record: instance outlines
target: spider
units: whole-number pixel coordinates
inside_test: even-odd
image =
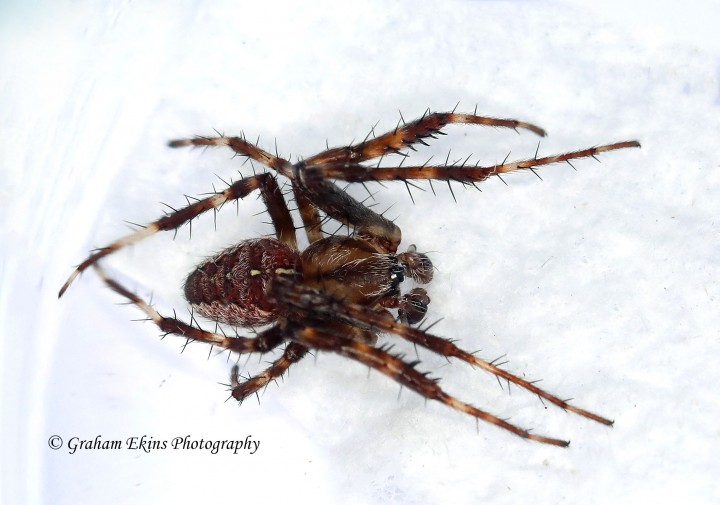
[[[264,371],[252,377],[240,377],[236,363],[231,372],[231,395],[240,402],[278,378],[311,351],[333,352],[374,369],[423,396],[527,439],[563,447],[570,441],[535,434],[446,393],[435,379],[417,369],[418,361],[409,361],[386,346],[376,345],[379,334],[391,334],[443,356],[459,359],[520,387],[561,408],[611,427],[614,421],[575,406],[513,374],[458,347],[453,340],[436,336],[421,328],[431,300],[424,288],[416,287],[403,294],[400,288],[406,276],[424,286],[433,279],[433,262],[412,245],[404,252],[397,253],[402,232],[394,223],[356,200],[330,180],[354,182],[381,181],[440,180],[472,185],[494,176],[597,155],[602,152],[641,146],[637,141],[618,142],[563,154],[484,166],[461,163],[390,167],[363,163],[390,154],[408,155],[402,152],[439,135],[447,124],[458,123],[524,129],[545,137],[545,130],[527,122],[451,112],[433,114],[428,110],[418,119],[407,124],[401,119],[396,128],[382,135],[369,134],[362,143],[329,149],[293,164],[240,137],[216,136],[171,141],[168,146],[227,146],[240,156],[259,162],[288,179],[310,246],[300,252],[294,222],[274,173],[265,171],[239,180],[153,222],[89,255],[72,273],[59,292],[61,297],[74,279],[92,265],[107,286],[143,311],[165,334],[174,334],[239,354],[267,353],[285,343],[283,353]],[[161,231],[175,230],[205,212],[219,209],[224,203],[243,198],[259,190],[275,230],[275,236],[245,240],[202,262],[185,280],[184,294],[192,310],[190,323],[160,314],[147,302],[108,275],[98,263],[102,258]],[[235,327],[261,328],[251,337],[206,331],[197,324],[194,314]],[[345,236],[323,233],[324,219],[334,219],[352,231]]]

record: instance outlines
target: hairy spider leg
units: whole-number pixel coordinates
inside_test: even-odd
[[[276,290],[275,296],[281,302],[306,312],[310,316],[314,314],[333,314],[333,317],[348,324],[375,332],[393,334],[445,357],[454,357],[487,371],[505,380],[513,383],[564,409],[605,425],[612,426],[613,421],[573,405],[539,388],[531,382],[522,379],[456,346],[452,341],[432,335],[420,329],[396,322],[387,312],[380,312],[371,308],[355,304],[343,303],[326,296],[306,286],[293,286],[284,279],[279,279],[272,285]],[[308,300],[313,300],[311,305]]]
[[[385,348],[378,348],[366,343],[349,338],[339,333],[332,333],[322,326],[316,327],[293,322],[288,325],[288,336],[305,346],[342,355],[376,370],[428,399],[435,400],[461,412],[504,429],[521,437],[543,443],[564,447],[569,446],[569,441],[533,434],[498,417],[459,400],[445,392],[438,384],[438,379],[431,378],[425,373],[416,370],[417,362],[413,363],[406,362],[401,355],[392,354]],[[287,289],[285,284],[279,291]]]
[[[395,253],[401,241],[401,231],[395,224],[363,205],[331,182],[320,177],[308,177],[308,173],[314,173],[318,169],[338,163],[358,163],[392,153],[398,153],[405,148],[411,148],[416,142],[426,144],[423,139],[440,134],[443,127],[451,123],[462,123],[527,129],[541,136],[546,135],[544,130],[527,122],[451,112],[447,113],[433,113],[427,112],[421,118],[398,127],[380,136],[354,145],[329,149],[294,165],[293,170],[297,189],[296,193],[302,193],[330,216],[343,224],[353,226],[355,234],[377,247],[380,252]]]
[[[276,326],[259,334],[257,338],[230,337],[207,331],[176,319],[162,316],[147,303],[110,277],[97,263],[92,262],[103,281],[115,292],[125,297],[139,308],[166,334],[175,334],[194,340],[207,343],[242,354],[253,352],[266,353],[282,343],[284,338]],[[265,173],[233,183],[226,191],[241,183],[254,180],[258,185],[251,185],[238,192],[236,198],[242,198],[255,189],[259,189],[272,220],[278,240],[297,250],[297,243],[294,226],[291,216],[276,180],[271,174]],[[244,384],[237,383],[237,372],[232,373],[235,378],[232,395],[236,398],[241,399],[263,387],[281,374],[292,364],[300,360],[309,351],[296,342],[290,349],[286,348],[284,353],[271,368],[251,378]],[[174,213],[187,219],[177,222],[174,226],[155,230],[176,228],[208,209],[204,209],[191,217],[181,214],[187,209],[182,209]],[[227,199],[216,204],[219,206],[231,199],[229,195]],[[150,228],[156,221],[142,230]],[[172,213],[164,218],[172,218]],[[204,202],[202,200],[193,205]]]
[[[302,174],[307,167],[321,167],[329,163],[348,162],[357,163],[392,153],[398,153],[405,148],[411,148],[416,143],[425,143],[424,139],[441,133],[442,127],[452,123],[485,125],[499,127],[527,129],[541,136],[546,132],[538,126],[523,121],[449,112],[432,114],[428,111],[421,118],[398,127],[380,136],[355,145],[329,149],[294,165],[279,156],[273,155],[242,138],[224,136],[174,140],[169,143],[170,147],[195,146],[228,146],[237,153],[260,162],[293,179],[296,197],[302,214],[303,198],[311,201],[327,214],[341,223],[354,226],[356,234],[372,243],[382,252],[395,253],[401,240],[401,231],[392,222],[367,208],[329,181],[314,181],[305,179]],[[302,216],[306,227],[313,236],[311,242],[322,237],[316,231],[318,221],[307,214]],[[308,226],[307,217],[313,225]]]
[[[274,156],[240,137],[197,137],[193,139],[174,140],[169,143],[169,147],[198,146],[228,146],[237,153],[260,162],[293,180],[293,188],[309,239],[313,242],[322,238],[319,215],[309,209],[313,204],[334,219],[345,225],[352,226],[360,237],[366,238],[382,252],[395,252],[400,242],[400,229],[388,220],[364,206],[330,181],[312,181],[309,185],[304,182],[302,175],[306,162],[300,162],[294,165],[279,156]]]
[[[296,194],[310,201],[329,216],[346,226],[353,228],[353,235],[369,243],[380,253],[395,253],[401,241],[401,230],[391,221],[362,204],[346,192],[330,181],[319,178],[306,179],[305,174],[306,166],[303,161],[294,166],[296,189]]]
[[[172,334],[192,340],[209,344],[238,354],[257,353],[265,354],[271,351],[286,341],[286,331],[277,324],[259,333],[253,338],[237,336],[231,337],[213,332],[209,332],[175,318],[171,318],[163,316],[144,300],[130,291],[106,273],[99,264],[93,264],[94,268],[100,277],[110,289],[127,299],[147,315],[148,319],[158,326],[165,335]],[[238,366],[233,367],[231,375],[232,396],[241,401],[281,376],[290,366],[298,361],[307,354],[308,348],[299,343],[291,342],[286,347],[282,356],[273,362],[271,367],[257,375],[249,378],[243,382],[239,381]]]
[[[229,185],[225,190],[217,192],[176,211],[172,212],[134,232],[99,249],[88,257],[75,269],[62,287],[58,296],[61,297],[77,276],[89,267],[104,257],[125,247],[136,243],[160,231],[175,230],[208,210],[217,209],[227,202],[243,198],[255,190],[259,189],[271,216],[279,240],[284,241],[292,247],[296,248],[295,229],[287,206],[278,187],[277,182],[271,174],[264,173],[236,181]]]
[[[241,137],[230,137],[226,136],[210,137],[205,137],[199,136],[192,139],[182,139],[170,141],[167,146],[174,148],[188,146],[226,146],[230,148],[239,155],[248,157],[265,165],[288,177],[292,177],[292,165],[285,159],[277,155],[273,155]]]
[[[280,318],[276,324],[253,339],[242,337],[231,338],[206,331],[173,318],[164,318],[148,304],[105,274],[96,262],[104,256],[162,230],[175,229],[211,208],[216,209],[226,202],[240,198],[259,188],[271,215],[278,239],[296,249],[295,228],[285,202],[274,178],[268,174],[260,174],[230,185],[227,189],[172,213],[140,230],[106,246],[87,258],[73,273],[60,291],[61,296],[74,278],[92,264],[109,287],[143,310],[162,330],[238,352],[265,352],[291,339],[283,354],[265,371],[240,384],[236,366],[231,375],[233,396],[241,400],[278,377],[312,348],[338,353],[374,368],[424,396],[510,431],[522,437],[554,445],[567,446],[567,441],[535,435],[452,397],[439,388],[436,381],[415,370],[416,363],[406,363],[403,358],[372,346],[377,332],[392,333],[447,357],[456,357],[527,389],[561,407],[610,426],[611,421],[576,407],[499,368],[460,349],[450,341],[396,322],[382,306],[394,306],[394,300],[383,300],[383,304],[372,306],[346,304],[308,286],[295,285],[280,277],[273,280],[270,293],[299,316],[299,320]],[[545,131],[536,126],[519,121],[484,117],[473,114],[428,113],[379,137],[351,146],[329,149],[294,165],[279,156],[274,156],[240,137],[197,138],[169,142],[171,147],[191,145],[227,145],[237,153],[259,162],[290,178],[306,232],[311,243],[322,239],[320,210],[342,223],[353,227],[356,235],[380,252],[395,253],[401,239],[400,230],[391,222],[364,206],[327,179],[334,178],[357,182],[371,180],[441,179],[471,183],[499,174],[589,156],[605,151],[640,146],[634,141],[607,145],[545,158],[538,158],[488,167],[453,165],[370,169],[358,163],[408,148],[438,134],[449,123],[479,124],[526,129],[544,137]],[[412,299],[406,296],[405,304],[423,304],[424,289]]]
[[[295,180],[292,178],[292,190],[303,224],[305,232],[310,244],[318,241],[323,238],[322,223],[320,215],[317,208],[302,191]]]
[[[545,136],[545,131],[541,128],[532,124],[512,119],[505,119],[450,112],[442,113],[431,113],[427,111],[422,117],[409,123],[404,124],[382,135],[354,145],[329,149],[305,160],[307,166],[321,166],[337,163],[358,163],[389,154],[400,154],[401,150],[407,148],[414,149],[413,144],[420,143],[427,145],[424,139],[429,137],[434,139],[436,134],[445,134],[441,131],[444,126],[453,123],[472,124],[511,128],[515,129],[520,128],[529,130],[541,136]]]
[[[322,311],[334,314],[336,318],[348,324],[369,329],[376,332],[391,333],[445,357],[454,357],[487,371],[498,377],[511,382],[535,394],[561,408],[608,426],[612,426],[613,421],[583,409],[576,407],[561,399],[539,388],[532,383],[514,375],[458,347],[450,340],[432,335],[422,330],[397,322],[386,313],[379,312],[360,305],[344,303],[325,297],[317,300],[312,310]],[[307,287],[296,286],[290,291],[284,290],[277,296],[281,301],[302,310],[307,311],[307,307],[300,303],[296,293],[304,290],[306,295],[314,296],[315,292]],[[287,284],[287,281],[281,280],[275,284]]]
[[[279,358],[272,362],[270,367],[253,377],[249,377],[243,381],[240,381],[239,370],[238,365],[233,366],[231,374],[231,391],[232,397],[241,402],[250,395],[265,387],[271,382],[281,377],[288,369],[292,365],[296,363],[308,353],[309,349],[305,346],[297,342],[290,342],[284,350],[283,354]]]
[[[528,170],[545,165],[562,162],[569,162],[574,159],[592,157],[603,152],[636,147],[640,147],[640,143],[636,141],[624,141],[546,157],[536,158],[484,167],[469,165],[433,165],[388,167],[378,167],[368,166],[352,163],[341,163],[329,165],[309,167],[305,169],[305,180],[313,180],[336,179],[355,182],[398,180],[444,180],[470,183],[483,181],[493,176],[520,170]]]
[[[144,300],[130,291],[108,275],[99,264],[94,264],[94,268],[102,280],[114,291],[127,299],[141,310],[163,331],[164,335],[173,334],[192,340],[209,344],[238,354],[259,353],[264,354],[270,352],[286,341],[286,332],[277,324],[259,333],[253,338],[237,336],[231,337],[207,331],[177,319],[163,316]],[[295,342],[290,342],[286,347],[282,356],[273,362],[271,367],[254,377],[250,377],[243,382],[239,381],[238,366],[234,364],[231,375],[231,393],[234,398],[241,401],[278,378],[293,364],[300,360],[308,351],[307,347]]]
[[[148,318],[166,335],[171,334],[180,336],[188,339],[206,343],[224,349],[241,354],[254,353],[267,353],[285,341],[284,334],[277,325],[261,332],[254,337],[235,336],[231,337],[217,333],[207,331],[182,321],[174,317],[165,317],[155,310],[151,305],[107,274],[100,264],[96,262],[93,266],[99,276],[111,290],[124,297],[146,314]]]

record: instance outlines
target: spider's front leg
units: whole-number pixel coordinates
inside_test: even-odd
[[[377,348],[364,342],[349,338],[342,334],[333,332],[323,327],[317,328],[311,325],[294,324],[288,328],[289,332],[288,337],[304,346],[342,355],[376,370],[428,399],[438,401],[453,409],[499,427],[523,438],[547,444],[563,447],[569,446],[569,441],[535,434],[458,399],[444,391],[438,383],[439,381],[416,369],[417,362],[408,363],[400,356],[391,354],[387,349]]]
[[[400,154],[403,149],[409,148],[414,150],[413,145],[417,143],[428,145],[423,139],[430,138],[435,138],[437,134],[443,135],[442,128],[449,124],[470,124],[517,129],[522,128],[531,131],[540,136],[545,136],[545,131],[538,126],[519,120],[479,116],[475,113],[467,114],[452,112],[432,113],[428,110],[421,118],[408,123],[399,124],[395,129],[372,139],[367,139],[359,144],[329,149],[307,159],[307,166],[321,166],[340,163],[359,163],[389,154]]]
[[[305,175],[306,179],[334,179],[352,182],[383,181],[394,180],[400,181],[417,180],[435,180],[454,181],[467,184],[471,184],[484,181],[490,177],[523,170],[533,170],[538,167],[562,162],[566,162],[572,166],[571,160],[592,157],[604,152],[630,148],[640,147],[640,143],[636,141],[623,141],[560,154],[542,157],[536,157],[514,162],[506,162],[490,166],[464,165],[460,164],[387,167],[368,166],[355,163],[340,163],[309,167]]]
[[[356,164],[392,153],[399,153],[406,148],[412,148],[415,143],[426,144],[424,139],[429,137],[433,138],[438,134],[443,134],[442,128],[449,124],[470,124],[527,129],[541,136],[546,135],[544,130],[532,124],[518,120],[497,118],[452,112],[434,113],[427,111],[422,117],[412,122],[399,125],[393,130],[375,138],[367,139],[359,144],[329,149],[296,164],[292,168],[295,192],[299,201],[304,199],[311,202],[330,216],[343,224],[354,227],[354,233],[375,246],[379,252],[395,253],[401,241],[401,231],[393,223],[363,205],[326,179],[331,178],[317,172],[337,165]],[[238,149],[232,146],[239,153],[253,157],[246,142]],[[228,142],[223,139],[198,139],[192,143],[197,145],[203,142]],[[182,140],[179,145],[187,145]],[[270,164],[264,158],[263,163]],[[314,177],[307,176],[314,173]]]
[[[531,392],[559,407],[605,425],[612,426],[614,421],[578,407],[538,387],[534,382],[523,379],[504,370],[492,363],[479,358],[472,353],[461,349],[450,340],[430,334],[426,331],[397,322],[385,312],[379,311],[372,308],[327,297],[305,286],[293,285],[284,279],[280,279],[273,286],[274,296],[279,302],[307,313],[309,318],[314,313],[323,315],[331,314],[333,318],[348,325],[363,328],[371,332],[393,334],[447,358],[453,357],[475,366]]]

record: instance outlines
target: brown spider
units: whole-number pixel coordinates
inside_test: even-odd
[[[410,246],[406,252],[397,253],[402,233],[394,223],[366,207],[329,180],[334,179],[352,182],[425,179],[472,184],[504,173],[596,155],[606,151],[640,146],[637,141],[627,141],[551,156],[484,167],[456,164],[386,167],[363,165],[366,161],[409,148],[429,137],[434,138],[449,122],[527,129],[543,137],[546,132],[537,126],[519,121],[456,113],[431,113],[427,111],[419,120],[400,124],[389,132],[354,145],[329,149],[295,164],[267,152],[240,137],[203,137],[169,142],[170,147],[193,146],[229,146],[234,152],[263,164],[288,178],[310,245],[299,252],[293,220],[274,174],[263,173],[244,178],[95,251],[76,268],[59,292],[60,297],[79,273],[93,265],[106,285],[141,309],[165,334],[174,334],[239,353],[267,353],[285,342],[284,352],[266,371],[241,382],[236,364],[231,375],[232,396],[240,401],[277,378],[312,349],[337,353],[379,371],[423,396],[528,439],[564,447],[570,442],[534,434],[447,394],[434,379],[416,369],[417,362],[409,362],[376,343],[379,333],[390,333],[446,357],[458,358],[519,386],[564,409],[611,427],[613,421],[579,408],[456,346],[451,339],[439,338],[416,326],[424,319],[430,299],[422,287],[401,295],[400,286],[406,276],[423,285],[432,281],[433,267],[429,258]],[[259,189],[275,229],[276,237],[245,240],[200,264],[187,278],[184,293],[194,312],[217,322],[245,328],[271,324],[254,337],[230,336],[204,330],[175,318],[162,316],[148,303],[107,275],[98,264],[99,259],[161,231],[174,230],[203,213],[249,194]],[[323,236],[321,212],[352,229],[350,236]],[[397,309],[397,319],[387,309]]]

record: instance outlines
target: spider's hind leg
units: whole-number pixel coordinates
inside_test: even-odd
[[[241,199],[256,190],[260,190],[274,225],[278,239],[295,248],[297,247],[294,226],[291,216],[275,179],[270,173],[263,173],[236,181],[223,190],[210,195],[144,226],[140,229],[101,248],[89,256],[75,269],[62,287],[58,296],[61,297],[77,276],[104,257],[147,238],[161,231],[176,230],[205,212],[213,209],[217,209],[227,202]]]
[[[231,391],[232,397],[241,402],[250,395],[265,387],[271,382],[281,377],[288,369],[292,365],[304,357],[308,353],[308,348],[301,344],[294,342],[290,342],[286,347],[281,357],[272,362],[271,366],[259,374],[240,381],[239,368],[236,363],[231,372]]]
[[[278,325],[273,326],[254,337],[230,336],[204,330],[196,325],[190,324],[173,317],[167,317],[160,314],[154,307],[134,293],[129,290],[105,272],[99,264],[94,264],[95,270],[108,287],[144,312],[149,320],[153,322],[165,335],[173,334],[194,341],[203,342],[219,348],[242,354],[251,353],[267,353],[282,343],[285,339],[283,331]]]

